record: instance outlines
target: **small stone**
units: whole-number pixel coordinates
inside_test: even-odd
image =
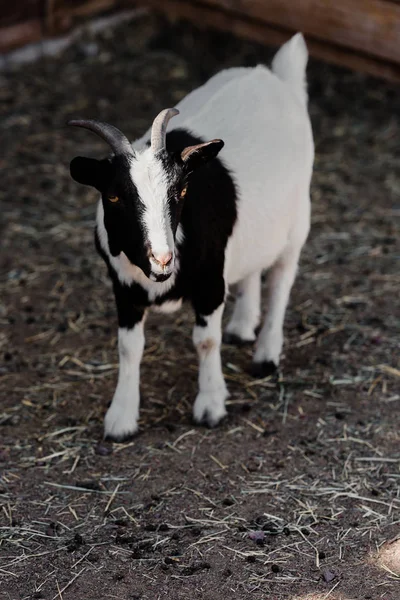
[[[249,555],[246,557],[246,561],[250,563],[255,563],[256,561],[256,557],[253,555]]]
[[[261,530],[257,530],[259,531],[251,531],[249,534],[250,539],[256,542],[257,543],[264,542],[265,538],[265,532]]]
[[[53,522],[51,522],[46,529],[46,535],[50,537],[54,537],[56,534],[57,524]]]
[[[327,569],[323,571],[322,576],[325,582],[329,583],[335,579],[336,578],[336,574],[331,571]]]
[[[95,450],[95,454],[102,456],[107,456],[111,454],[112,454],[113,450],[111,445],[107,445],[101,442],[96,445]]]
[[[256,542],[257,545],[260,546],[264,546],[265,542],[265,540],[263,539],[257,539]]]
[[[270,535],[277,535],[281,532],[274,526],[276,525],[269,523],[271,522],[268,522],[264,524],[262,528],[264,532]]]
[[[246,464],[246,469],[250,472],[258,472],[261,466],[260,462],[256,459],[255,458],[251,458]]]
[[[84,540],[82,536],[78,533],[76,533],[73,538],[70,539],[67,543],[67,550],[70,552],[74,552],[79,549],[79,547],[83,545],[84,544]]]

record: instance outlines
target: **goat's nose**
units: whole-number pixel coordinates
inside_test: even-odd
[[[164,267],[166,267],[172,260],[172,254],[171,252],[168,252],[164,253],[156,254],[152,253],[152,258],[160,265]]]

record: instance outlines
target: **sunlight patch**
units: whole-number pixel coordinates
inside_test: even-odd
[[[378,566],[383,569],[396,578],[400,578],[400,538],[390,541],[381,546],[378,552],[376,559]]]

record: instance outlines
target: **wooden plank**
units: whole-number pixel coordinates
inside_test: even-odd
[[[208,7],[190,4],[186,1],[172,0],[164,0],[161,8],[158,0],[144,0],[144,4],[151,5],[154,9],[161,10],[172,19],[185,19],[191,21],[199,27],[209,27],[228,32],[234,35],[255,41],[265,45],[279,45],[289,38],[294,32],[276,28],[256,22],[251,21],[217,10]],[[315,57],[337,65],[344,66],[354,70],[364,72],[381,78],[400,82],[400,66],[393,63],[383,62],[372,57],[358,54],[330,44],[322,43],[307,36],[307,44],[310,54]]]
[[[48,0],[46,15],[46,35],[52,35],[66,31],[71,28],[75,21],[82,18],[98,14],[115,7],[119,0]]]
[[[327,61],[391,80],[400,81],[400,4],[398,0],[334,0],[298,0],[294,3],[289,0],[162,0],[140,0],[140,4],[147,4],[176,18],[185,18],[200,26],[208,26],[265,44],[279,45],[295,31],[302,30],[306,32],[310,54]],[[15,0],[13,5],[8,4],[0,19],[0,52],[6,52],[25,44],[38,41],[49,35],[53,35],[68,30],[77,19],[114,8],[135,4],[134,0],[26,0]],[[322,42],[328,36],[338,44]],[[348,50],[349,46],[362,52]],[[390,60],[380,60],[380,56]]]
[[[319,40],[326,41],[345,47],[352,48],[377,57],[400,63],[400,4],[385,0],[194,0],[198,5],[224,9],[230,13],[287,29],[293,31],[301,31]]]
[[[62,34],[72,28],[76,22],[93,15],[124,5],[123,0],[15,0],[14,4],[8,4],[0,17],[0,53],[5,53],[30,43],[35,43],[45,38]]]
[[[99,13],[110,9],[121,3],[116,0],[52,0],[52,5],[51,12],[60,15],[69,15],[73,17],[84,17]]]
[[[8,52],[21,46],[41,40],[43,33],[43,21],[39,19],[33,19],[14,24],[7,27],[0,27],[0,53]]]
[[[8,27],[43,17],[44,11],[44,5],[46,0],[13,0],[13,2],[0,2],[0,29]]]

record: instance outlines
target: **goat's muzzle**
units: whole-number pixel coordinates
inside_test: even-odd
[[[159,253],[150,251],[149,256],[150,263],[151,267],[151,274],[150,279],[159,282],[165,281],[169,278],[173,271],[174,265],[174,257],[173,252],[169,251]]]

